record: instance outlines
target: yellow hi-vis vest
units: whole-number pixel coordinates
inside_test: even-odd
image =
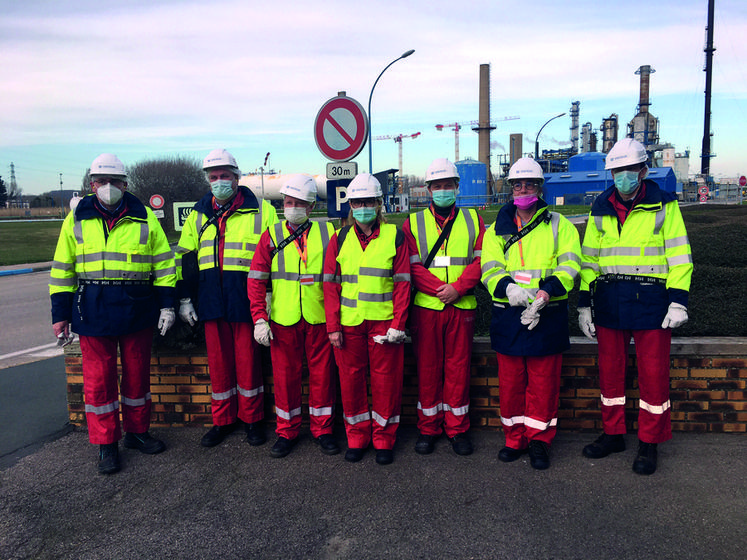
[[[451,230],[436,254],[427,270],[445,283],[455,282],[479,253],[474,253],[474,247],[478,234],[479,220],[475,209],[457,209]],[[411,220],[411,230],[417,244],[418,254],[411,257],[411,262],[425,262],[441,232],[430,208],[412,215]],[[418,306],[441,311],[446,305],[437,298],[417,291],[413,303]],[[474,295],[467,295],[454,302],[454,306],[463,309],[476,309],[476,300]]]
[[[285,326],[290,326],[299,322],[302,317],[310,324],[321,324],[325,322],[323,287],[323,271],[324,259],[329,241],[334,231],[332,224],[328,222],[313,222],[306,233],[306,264],[302,260],[295,242],[288,243],[272,260],[270,277],[272,283],[271,306],[271,317],[273,321]],[[270,227],[269,232],[275,247],[290,235],[285,220]]]
[[[381,223],[378,237],[370,241],[364,252],[355,231],[350,231],[338,251],[337,261],[340,267],[341,282],[340,311],[341,324],[345,326],[357,326],[365,320],[391,320],[393,316],[394,261],[396,254],[396,241],[397,227],[391,224]]]

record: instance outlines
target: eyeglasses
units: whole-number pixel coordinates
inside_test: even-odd
[[[367,198],[365,199],[355,199],[349,200],[349,203],[352,208],[371,207],[375,207],[377,202],[375,198]]]
[[[97,186],[102,186],[107,184],[111,184],[111,185],[116,187],[120,187],[124,186],[125,182],[124,180],[115,178],[105,177],[97,177],[91,180]]]
[[[512,184],[512,188],[513,192],[521,192],[522,188],[528,191],[535,191],[539,189],[539,184],[535,182],[531,181],[517,181]]]

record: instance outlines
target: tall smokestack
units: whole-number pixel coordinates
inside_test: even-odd
[[[701,155],[701,174],[707,178],[710,173],[711,143],[711,132],[710,128],[711,118],[711,91],[713,56],[713,52],[716,50],[713,45],[714,25],[714,0],[709,0],[708,5],[708,19],[706,45],[704,50],[706,54],[706,61],[704,70],[706,74],[705,93],[704,128]]]
[[[479,93],[479,114],[478,127],[473,128],[478,134],[478,159],[486,165],[486,179],[487,195],[492,194],[492,177],[490,161],[490,131],[496,128],[490,124],[490,64],[480,64],[480,70]]]
[[[638,110],[639,114],[648,112],[650,92],[650,74],[656,71],[649,65],[644,65],[639,67],[639,68],[635,73],[640,75],[640,90]]]

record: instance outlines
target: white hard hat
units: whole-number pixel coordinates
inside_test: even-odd
[[[375,198],[382,197],[382,192],[381,185],[377,178],[373,175],[368,173],[360,173],[351,181],[347,188],[347,199],[352,199]]]
[[[236,175],[240,177],[241,173],[236,161],[233,155],[225,149],[214,149],[203,159],[203,170],[206,171],[213,168],[222,167],[230,168]]]
[[[526,157],[521,157],[510,167],[508,178],[509,183],[514,180],[529,179],[534,179],[539,181],[541,187],[544,183],[544,174],[542,168],[534,159]]]
[[[610,150],[606,156],[605,167],[606,170],[615,169],[641,163],[645,163],[648,159],[648,155],[643,144],[631,138],[623,138],[616,143]]]
[[[104,153],[95,158],[92,163],[89,174],[92,176],[95,175],[108,175],[126,178],[126,173],[124,165],[114,154]]]
[[[290,196],[297,199],[303,200],[309,203],[313,203],[316,201],[317,189],[316,183],[311,175],[303,174],[294,174],[287,177],[279,191],[280,194]]]
[[[430,182],[442,179],[454,179],[458,184],[460,177],[457,168],[452,162],[445,158],[437,158],[429,165],[426,172],[425,182],[427,186]]]

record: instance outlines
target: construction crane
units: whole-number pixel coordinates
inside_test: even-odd
[[[479,121],[475,120],[467,122],[459,123],[456,122],[444,125],[445,124],[435,124],[437,131],[443,131],[444,128],[449,128],[455,132],[455,161],[460,161],[459,152],[459,130],[464,126],[472,127],[473,126],[479,126]],[[489,126],[494,127],[494,122],[506,121],[511,120],[516,120],[520,118],[519,116],[508,116],[492,120]]]
[[[402,193],[403,179],[403,139],[409,138],[414,139],[421,135],[421,132],[417,132],[412,134],[401,134],[393,136],[389,135],[373,137],[376,140],[394,140],[399,146],[399,176],[398,191]]]

